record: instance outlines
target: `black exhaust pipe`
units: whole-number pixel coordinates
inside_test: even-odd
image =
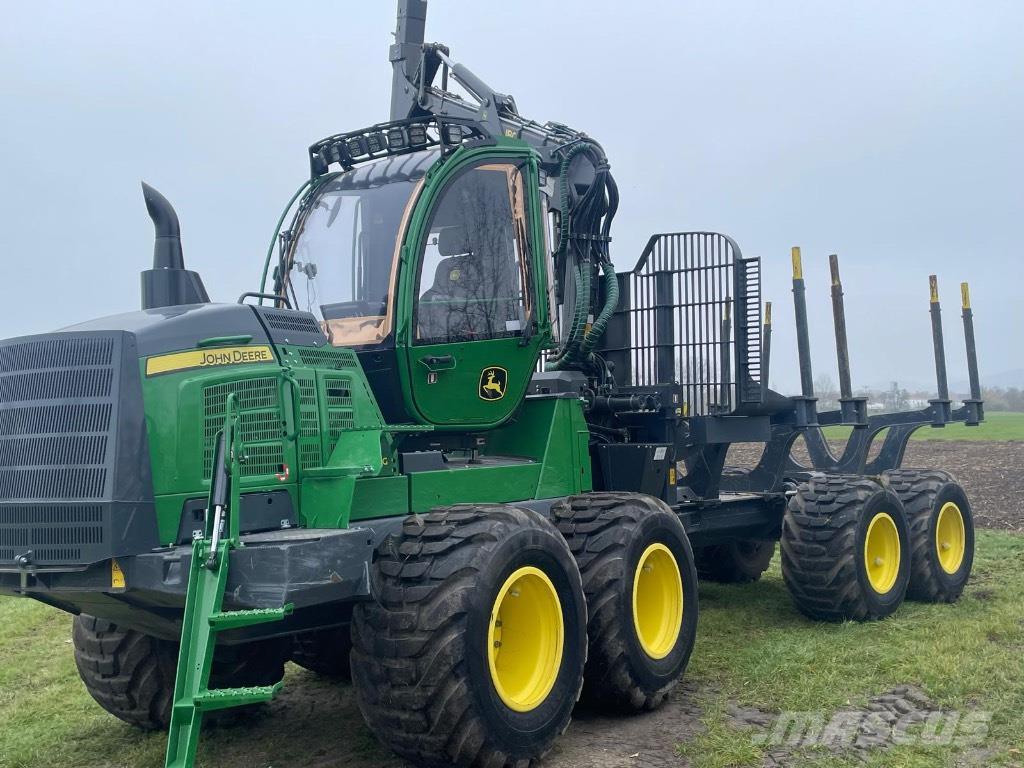
[[[155,189],[143,182],[142,187],[148,213],[154,225],[155,233],[153,268],[141,272],[142,310],[210,302],[201,278],[196,272],[185,269],[180,236],[180,228],[177,215],[169,201]]]

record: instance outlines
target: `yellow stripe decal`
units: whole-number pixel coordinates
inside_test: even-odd
[[[197,368],[247,364],[274,363],[274,356],[270,346],[247,346],[219,347],[186,351],[151,357],[146,362],[146,375],[151,376],[159,374]]]
[[[962,309],[971,309],[969,286],[967,282],[961,282]]]

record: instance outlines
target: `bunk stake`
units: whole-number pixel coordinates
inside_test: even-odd
[[[799,247],[793,247],[791,252],[793,273],[793,290],[801,388],[801,396],[794,398],[796,406],[796,425],[800,427],[817,426],[816,399],[814,394],[805,293],[805,285],[802,272],[802,261]]]
[[[764,317],[762,332],[762,377],[761,382],[762,398],[762,402],[766,401],[769,388],[770,358],[771,350],[772,316],[772,303],[769,301],[765,302]]]
[[[963,402],[967,410],[966,426],[977,426],[984,419],[983,404],[980,385],[972,310],[968,282],[961,282],[962,313],[970,387],[970,397]]]
[[[831,291],[840,387],[840,401],[842,422],[862,427],[867,425],[867,397],[853,397],[842,284],[839,273],[839,262],[836,253],[829,256],[831,279]]]
[[[932,406],[933,414],[933,426],[943,426],[952,419],[951,402],[949,398],[940,303],[938,293],[937,276],[932,274],[929,278],[930,294],[930,310],[937,383],[937,398],[929,401]]]

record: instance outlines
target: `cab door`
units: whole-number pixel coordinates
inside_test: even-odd
[[[538,298],[544,295],[543,242],[540,227],[536,161],[526,152],[506,153],[470,159],[440,182],[433,195],[426,195],[427,211],[409,242],[414,279],[405,282],[406,296],[412,298],[412,310],[406,338],[408,361],[407,378],[409,406],[422,421],[444,427],[478,429],[496,425],[507,419],[524,395],[542,344],[548,340],[547,304]]]

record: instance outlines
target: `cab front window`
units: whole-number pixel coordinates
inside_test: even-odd
[[[398,158],[386,159],[339,174],[320,185],[306,205],[306,211],[301,217],[287,260],[286,289],[294,307],[314,314],[333,345],[347,346],[379,343],[390,333],[392,324],[392,301],[401,235],[425,172],[436,157],[436,153],[418,153]]]

